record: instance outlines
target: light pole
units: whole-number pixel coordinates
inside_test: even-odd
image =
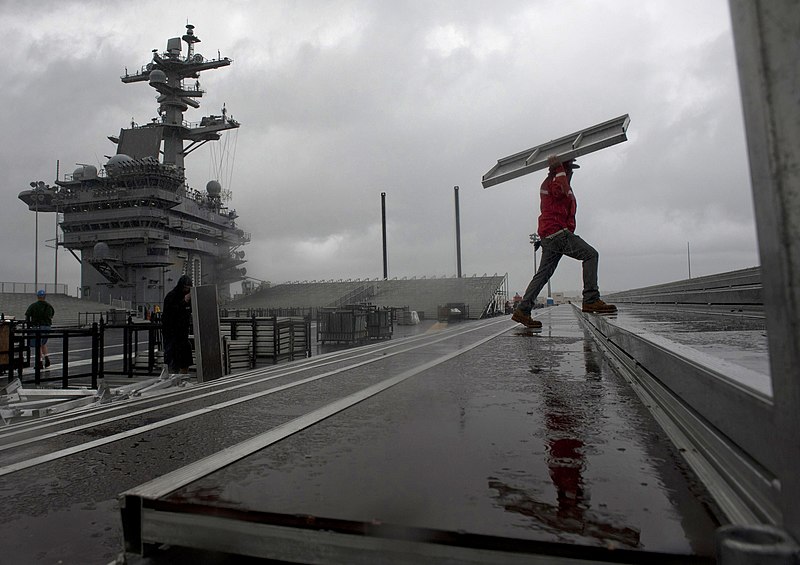
[[[59,220],[58,202],[54,197],[53,202],[55,209],[55,229],[54,238],[52,239],[45,240],[45,246],[50,247],[48,243],[52,241],[53,242],[54,256],[54,292],[57,292],[58,286],[58,254],[59,236],[58,237]]]
[[[34,189],[35,217],[35,264],[34,287],[34,292],[38,291],[38,233],[39,235],[38,225],[39,192],[41,189],[42,180],[37,182],[30,182],[30,186]]]
[[[530,242],[533,246],[534,276],[537,270],[536,253],[537,248],[538,248],[537,244],[541,241],[537,233],[529,234]]]
[[[538,233],[534,233],[529,235],[530,242],[533,246],[534,273],[534,277],[538,269],[536,259],[536,253],[537,249],[541,246],[541,239],[538,235]],[[548,299],[552,296],[550,284],[550,280],[548,278],[547,285]],[[545,304],[547,304],[547,300],[545,300]]]
[[[31,193],[35,215],[35,227],[34,280],[35,289],[39,290],[38,267],[39,233],[39,225],[38,216],[40,209],[45,212],[56,211],[56,231],[54,240],[56,252],[55,262],[55,276],[57,285],[57,259],[58,237],[58,210],[55,193],[56,191],[47,185],[42,181],[33,181],[29,183],[32,188]],[[44,244],[48,247],[47,242],[51,240],[46,240]]]
[[[38,233],[39,235],[38,226],[38,197],[36,202],[35,219],[35,276],[34,291],[38,293]]]

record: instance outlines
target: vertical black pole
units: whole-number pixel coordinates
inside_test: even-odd
[[[34,382],[37,387],[40,383],[41,375],[41,371],[42,365],[40,360],[41,358],[41,330],[35,328],[34,332],[36,337],[35,344],[35,350],[34,373],[35,377]]]
[[[460,232],[460,220],[459,197],[459,186],[454,186],[455,204],[455,211],[456,233],[457,268],[457,273],[458,279],[462,277],[461,249]]]
[[[129,354],[128,345],[129,345],[128,336],[128,328],[125,322],[122,327],[123,351],[123,366],[122,370],[123,374],[128,375]]]
[[[690,249],[690,245],[688,241],[687,244],[687,253],[688,273],[688,278],[690,279],[692,278],[691,274],[691,270]]]
[[[98,378],[102,378],[103,363],[102,361],[103,339],[102,328],[103,322],[101,317],[100,327],[96,322],[93,322],[91,331],[92,341],[92,367],[91,371],[92,377],[91,388],[96,390],[98,387]]]
[[[277,317],[273,315],[272,319],[273,347],[273,355],[272,364],[278,364],[279,345],[279,341]]]
[[[386,220],[386,193],[382,191],[381,196],[382,220],[382,231],[383,253],[383,279],[388,281],[388,272],[387,249]]]
[[[155,363],[156,332],[154,328],[154,324],[151,318],[148,330],[148,374],[154,373]]]
[[[68,366],[69,338],[68,330],[65,329],[62,341],[62,388],[66,389],[69,385],[68,384],[69,371]]]
[[[252,352],[252,356],[250,362],[250,368],[255,368],[257,359],[258,346],[260,337],[259,335],[257,318],[255,314],[253,314],[251,320],[251,332]]]
[[[133,378],[133,371],[135,358],[135,354],[133,346],[134,340],[132,320],[131,316],[128,316],[124,330],[124,334],[127,345],[127,356],[128,360],[127,371],[128,378]]]
[[[97,339],[97,360],[95,363],[95,355],[93,350],[93,367],[92,371],[93,375],[93,388],[96,388],[95,378],[100,379],[104,379],[104,339],[105,323],[101,314],[99,324],[94,321],[92,325],[93,347],[94,349],[94,340]]]

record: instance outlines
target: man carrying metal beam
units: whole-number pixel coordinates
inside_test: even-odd
[[[538,233],[541,239],[542,259],[538,269],[528,286],[522,300],[512,315],[512,320],[531,328],[540,328],[542,324],[530,316],[536,297],[555,271],[560,260],[563,255],[582,261],[583,275],[583,300],[582,311],[596,313],[616,313],[616,307],[601,300],[597,282],[598,252],[575,233],[576,200],[571,187],[571,180],[575,169],[579,168],[574,158],[563,161],[556,155],[548,155],[549,170],[547,178],[542,182],[540,190],[540,205],[541,211],[538,221]]]

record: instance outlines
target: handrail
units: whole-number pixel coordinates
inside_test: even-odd
[[[362,285],[350,291],[344,295],[330,303],[327,307],[338,307],[350,304],[356,304],[362,302],[366,299],[373,297],[375,294],[375,284],[368,284],[366,285]]]
[[[71,337],[91,337],[92,361],[90,371],[77,374],[70,374],[69,365],[69,356],[65,354],[62,360],[61,375],[52,377],[42,375],[42,368],[38,362],[34,362],[34,384],[38,386],[44,382],[61,381],[62,388],[69,388],[69,379],[91,377],[91,388],[97,389],[98,383],[98,378],[102,378],[102,371],[98,369],[98,360],[101,356],[102,346],[102,332],[97,323],[92,324],[92,328],[54,328],[48,331],[37,328],[28,328],[25,323],[20,323],[21,329],[11,325],[9,339],[9,377],[16,369],[18,378],[22,381],[22,369],[31,364],[31,347],[33,351],[33,361],[38,360],[40,356],[41,340],[45,334],[48,340],[54,340],[61,339],[63,352],[69,351],[69,342]]]
[[[67,295],[68,285],[61,283],[40,283],[38,284],[30,282],[0,282],[0,293],[17,294],[35,294],[38,290],[43,289],[50,294],[62,294]]]

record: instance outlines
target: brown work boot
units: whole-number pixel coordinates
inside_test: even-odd
[[[541,328],[542,324],[540,321],[532,319],[529,314],[527,314],[522,311],[518,309],[513,312],[512,321],[514,321],[522,324],[529,328]]]
[[[595,301],[590,303],[583,303],[582,308],[582,312],[595,313],[599,313],[604,314],[609,313],[613,313],[617,312],[617,307],[611,304],[608,304],[603,301],[599,299]]]

